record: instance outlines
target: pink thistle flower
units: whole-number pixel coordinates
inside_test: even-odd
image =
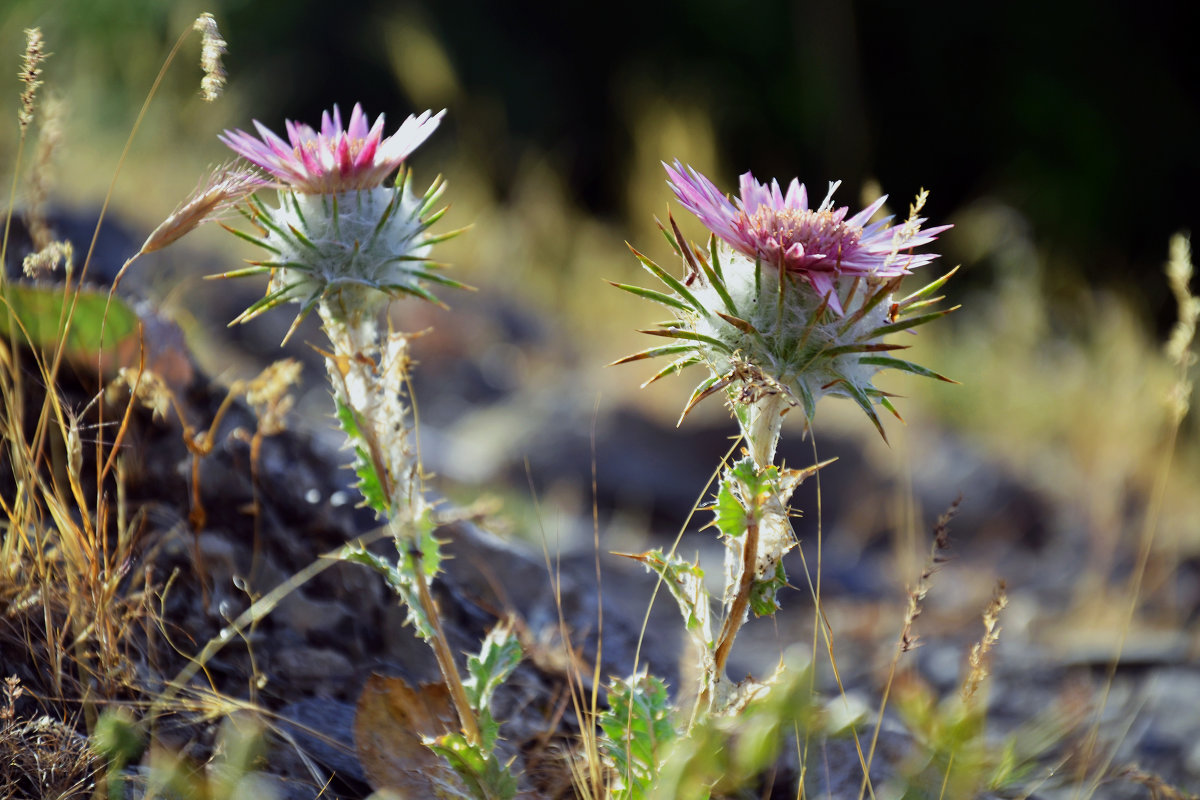
[[[841,182],[831,183],[826,197],[816,209],[810,208],[806,187],[793,178],[785,194],[775,180],[769,185],[758,182],[749,171],[740,177],[740,198],[733,202],[701,173],[676,161],[673,166],[665,164],[671,187],[683,206],[697,216],[712,232],[742,254],[803,278],[820,297],[829,296],[829,306],[839,315],[843,311],[833,283],[841,275],[886,278],[902,275],[937,258],[937,254],[902,252],[932,242],[951,225],[921,230],[925,218],[912,218],[902,226],[889,227],[890,217],[868,224],[887,198],[883,197],[847,219],[848,207],[833,208],[832,195]]]
[[[384,115],[380,115],[369,129],[361,104],[355,104],[347,127],[343,127],[338,107],[323,113],[320,132],[305,124],[287,121],[288,142],[255,120],[261,140],[241,130],[226,130],[219,138],[234,151],[273,175],[289,188],[304,194],[326,194],[377,188],[437,127],[445,111],[434,114],[429,110],[418,116],[409,116],[393,136],[383,137]]]

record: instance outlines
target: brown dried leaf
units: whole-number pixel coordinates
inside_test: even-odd
[[[437,737],[457,729],[457,719],[447,686],[441,683],[425,684],[413,689],[403,678],[375,674],[367,682],[357,704],[355,724],[355,739],[358,758],[374,790],[394,793],[401,798],[438,798],[452,800],[470,797],[462,782],[449,766],[422,743],[422,736]]]

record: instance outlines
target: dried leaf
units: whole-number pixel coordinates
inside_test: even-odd
[[[372,675],[365,685],[356,708],[355,737],[357,754],[373,790],[395,792],[401,797],[446,799],[471,798],[462,782],[447,763],[423,743],[423,737],[438,737],[457,730],[457,719],[447,687],[443,683],[425,684],[413,689],[403,678]]]

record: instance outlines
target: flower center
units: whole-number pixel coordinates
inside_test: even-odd
[[[795,244],[801,244],[806,255],[834,255],[851,249],[858,244],[862,231],[861,227],[848,225],[844,222],[845,210],[774,209],[761,204],[752,215],[740,214],[746,229],[756,236],[772,242],[785,251]]]

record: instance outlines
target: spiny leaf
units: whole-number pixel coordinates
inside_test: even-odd
[[[660,379],[679,372],[688,367],[702,362],[702,358],[695,355],[676,360],[650,378],[641,384],[640,388],[645,388]]]
[[[685,622],[685,628],[703,645],[711,649],[713,643],[710,624],[709,596],[704,585],[704,571],[699,566],[674,555],[666,555],[660,548],[640,554],[617,554],[636,561],[663,578],[664,583],[676,601]]]
[[[895,416],[901,423],[905,422],[903,418],[899,413],[891,402],[889,398],[885,397],[881,397],[877,399],[879,403],[882,406]]]
[[[798,389],[798,392],[806,419],[806,422],[811,422],[815,414],[815,400],[811,390],[803,378],[798,378],[794,383],[794,388]]]
[[[672,329],[650,329],[638,331],[650,335],[701,342],[711,346],[728,355],[732,355],[732,350],[729,345],[713,337],[691,331],[671,328]]]
[[[464,783],[469,792],[478,800],[512,800],[518,789],[518,782],[505,766],[501,765],[493,749],[471,744],[461,733],[451,733],[425,742],[426,746],[445,760]]]
[[[951,308],[914,317],[902,319],[896,322],[876,328],[869,334],[869,338],[875,338],[897,332],[903,331],[933,321],[961,308],[961,304]]]
[[[709,247],[712,267],[718,279],[722,282],[724,281],[723,272],[720,262],[716,235],[710,233],[709,242]]]
[[[491,629],[482,643],[479,655],[469,655],[467,661],[469,678],[463,683],[473,710],[477,713],[490,708],[492,696],[497,687],[503,683],[522,660],[522,648],[511,624],[501,623]]]
[[[736,318],[739,313],[740,313],[729,294],[722,277],[718,272],[705,261],[701,260],[700,262],[709,283],[718,294],[729,314]],[[725,317],[725,315],[717,312],[720,316]]]
[[[682,310],[690,311],[690,307],[682,301],[676,298],[661,292],[636,286],[609,281],[613,286],[645,299]]]
[[[314,251],[319,251],[319,249],[300,229],[293,225],[289,224],[289,228],[295,239],[304,246]]]
[[[394,294],[407,294],[419,298],[443,309],[447,309],[449,307],[430,291],[417,284],[385,284],[380,287]]]
[[[267,243],[264,239],[224,224],[225,223],[218,223],[227,231],[235,236],[278,255],[282,252],[281,249]]]
[[[746,531],[750,517],[750,513],[738,499],[734,492],[730,480],[727,478],[721,481],[713,509],[716,518],[715,523],[718,529],[725,535],[731,538],[739,538]]]
[[[384,488],[384,481],[378,473],[378,468],[372,455],[370,446],[358,423],[357,416],[351,407],[339,399],[336,402],[336,417],[346,435],[352,442],[355,455],[354,469],[359,478],[358,488],[368,506],[380,514],[387,514],[390,509],[390,501]]]
[[[882,352],[905,349],[909,349],[910,345],[906,345],[872,342],[860,342],[830,348],[822,351],[820,355],[830,358],[841,355],[853,353],[876,352]]]
[[[612,800],[641,800],[649,795],[657,781],[664,753],[678,735],[670,721],[671,705],[665,684],[659,679],[644,673],[625,680],[614,679],[609,688],[610,709],[600,714],[598,722],[604,734],[600,741],[601,748],[616,770],[619,779],[611,789]]]
[[[941,277],[922,288],[914,292],[898,302],[898,306],[902,309],[906,308],[916,301],[926,297],[940,289],[958,270],[960,266],[956,266]]]
[[[256,265],[241,269],[228,271],[223,273],[206,275],[203,279],[210,280],[236,278],[251,276],[270,272],[271,268],[266,266]]]
[[[680,281],[627,243],[628,247],[643,266],[688,303],[695,311],[705,317],[709,315],[708,311]]]
[[[439,274],[417,269],[410,269],[406,271],[414,277],[452,288],[472,291],[476,291],[475,287],[462,283],[458,281]]]
[[[675,252],[681,255],[681,251],[680,246],[673,233],[668,230],[656,216],[655,218],[655,222],[659,229],[663,234],[667,241]]]
[[[848,396],[856,402],[876,427],[885,443],[889,443],[886,434],[870,399],[864,390],[845,378],[840,378],[827,386],[835,384],[840,384]]]
[[[778,561],[773,576],[766,579],[753,581],[751,588],[750,605],[752,611],[756,617],[773,616],[780,608],[777,597],[779,591],[788,586],[787,577],[782,561]]]
[[[742,332],[753,335],[759,335],[758,330],[752,324],[747,321],[731,315],[725,314],[720,312],[716,312],[719,317]]]
[[[904,371],[920,376],[936,379],[945,382],[958,384],[959,383],[927,368],[908,361],[884,356],[868,356],[859,359],[859,363]]]
[[[629,363],[640,360],[692,351],[695,347],[689,344],[679,344],[653,348],[621,358],[609,364],[608,366],[614,366]]]
[[[688,242],[683,236],[672,214],[668,212],[668,218],[675,236],[681,247],[681,251],[684,259],[690,270],[690,275],[697,276],[702,275],[696,256]]]
[[[285,346],[300,325],[318,305],[321,298],[321,294],[319,290],[315,292],[306,300],[301,309],[296,315],[289,327],[282,340],[281,346]]]
[[[697,386],[685,407],[677,423],[677,427],[682,424],[687,415],[699,402],[724,388],[730,383],[729,379],[725,377],[715,375],[710,377]]]
[[[857,310],[846,319],[839,331],[839,335],[843,334],[875,308],[884,298],[888,296],[898,288],[904,276],[897,276],[878,288]]]
[[[289,295],[307,282],[302,280],[289,284],[274,292],[269,293],[258,300],[232,320],[229,325],[233,325],[246,322],[267,310],[283,303],[290,299]]]

